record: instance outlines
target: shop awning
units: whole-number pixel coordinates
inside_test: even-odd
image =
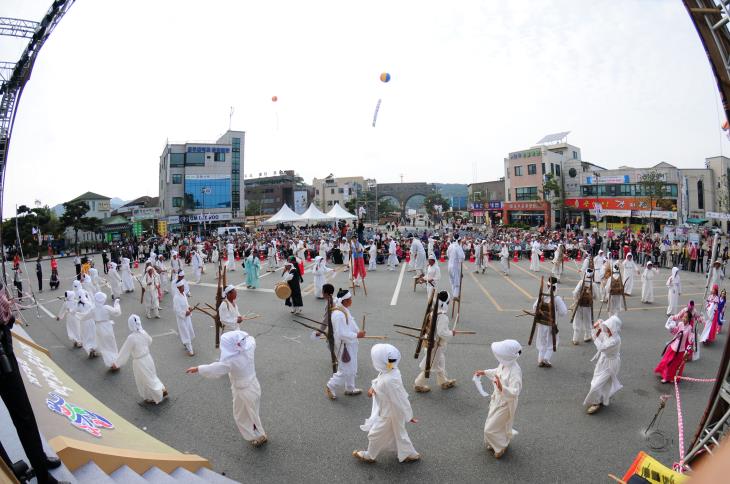
[[[706,219],[694,218],[688,218],[686,221],[687,223],[701,225],[707,223],[707,221]]]

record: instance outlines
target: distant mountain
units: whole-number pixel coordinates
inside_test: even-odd
[[[440,194],[446,198],[455,197],[468,197],[468,188],[467,184],[449,184],[433,183],[433,184]]]

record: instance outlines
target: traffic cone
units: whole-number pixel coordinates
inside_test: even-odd
[[[518,252],[516,251],[514,252],[513,263],[518,263]]]

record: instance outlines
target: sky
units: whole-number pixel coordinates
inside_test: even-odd
[[[386,182],[415,181],[458,183],[493,180],[503,176],[503,159],[509,152],[529,148],[546,134],[571,130],[568,141],[581,147],[584,159],[610,169],[623,165],[643,167],[665,161],[681,167],[701,167],[706,157],[730,153],[730,145],[720,128],[724,119],[715,82],[699,38],[681,2],[668,0],[438,1],[303,1],[77,0],[42,49],[20,103],[9,154],[4,215],[12,215],[16,203],[54,205],[90,191],[127,200],[143,195],[157,196],[159,157],[166,142],[215,140],[229,128],[246,131],[244,170],[248,175],[292,168],[310,184],[313,177],[362,175]],[[1,0],[0,17],[41,19],[51,0]],[[25,42],[0,36],[0,60],[16,62]],[[375,128],[371,124],[378,99],[382,100]],[[392,75],[389,84],[378,80],[383,71]]]

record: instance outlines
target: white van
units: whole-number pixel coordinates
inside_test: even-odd
[[[228,226],[226,227],[219,227],[217,230],[218,236],[235,235],[240,234],[245,232],[246,231],[239,226]]]

